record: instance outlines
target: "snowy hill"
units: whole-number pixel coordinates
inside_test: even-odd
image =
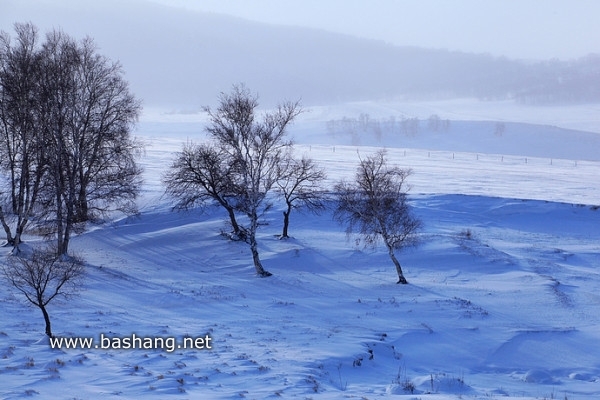
[[[352,138],[327,134],[327,121],[360,116],[349,107],[337,112],[313,110],[293,127],[299,150],[325,166],[331,180],[353,176],[358,156],[385,145],[393,162],[413,169],[411,202],[423,223],[420,246],[398,254],[410,285],[395,285],[394,270],[383,248],[365,249],[346,239],[344,229],[332,221],[330,208],[321,215],[291,213],[290,240],[280,240],[281,210],[278,206],[267,215],[259,237],[261,257],[272,278],[256,278],[247,245],[226,240],[221,234],[227,216],[218,208],[174,214],[163,195],[159,177],[183,142],[202,139],[202,115],[159,115],[143,120],[137,132],[148,144],[144,164],[146,182],[138,216],[107,222],[73,239],[72,247],[87,260],[85,287],[78,298],[49,306],[56,333],[64,337],[131,337],[211,337],[212,349],[49,349],[39,311],[25,306],[17,293],[0,286],[0,398],[13,399],[27,397],[50,399],[79,398],[309,398],[494,399],[592,399],[600,397],[600,321],[598,296],[600,255],[600,164],[589,148],[596,145],[596,133],[567,131],[568,126],[552,128],[548,137],[539,121],[496,117],[451,119],[447,133],[423,131],[398,143],[388,137],[359,136],[359,143],[352,144]],[[376,120],[399,114],[397,110],[363,108]],[[492,130],[498,120],[505,123],[504,135],[496,136]],[[432,112],[406,114],[425,120]],[[575,135],[581,137],[561,147],[560,142]],[[449,118],[438,106],[434,111],[443,119]],[[474,137],[483,130],[486,140]]]
[[[37,393],[42,398],[117,396],[124,398],[178,398],[182,397],[243,398],[293,397],[336,398],[347,395],[375,398],[391,394],[410,395],[410,387],[422,398],[457,398],[461,395],[549,398],[553,393],[570,398],[595,398],[599,377],[597,296],[600,213],[587,207],[532,201],[516,201],[474,196],[418,196],[413,202],[424,222],[423,245],[401,257],[411,284],[403,288],[395,284],[394,271],[383,251],[363,251],[346,242],[342,230],[331,224],[329,216],[296,215],[292,229],[294,240],[277,241],[279,212],[272,214],[260,240],[264,263],[275,275],[268,279],[255,278],[245,245],[224,240],[217,232],[224,222],[218,210],[207,215],[154,212],[79,237],[74,243],[76,250],[86,255],[89,264],[86,289],[77,300],[51,308],[61,336],[129,335],[186,337],[210,334],[214,344],[211,350],[177,350],[171,353],[158,350],[50,350],[47,345],[35,344],[43,335],[40,317],[7,293],[3,293],[2,398],[14,398]]]

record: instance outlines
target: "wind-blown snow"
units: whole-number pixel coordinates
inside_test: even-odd
[[[496,118],[474,130],[467,129],[473,123],[462,115],[447,133],[421,132],[413,137],[359,136],[360,142],[352,144],[352,137],[332,136],[326,130],[327,120],[357,116],[350,107],[340,114],[312,111],[293,127],[298,152],[309,155],[325,167],[331,181],[352,177],[359,157],[385,145],[391,161],[413,170],[411,203],[424,224],[420,246],[398,254],[410,285],[395,285],[395,271],[383,248],[365,249],[348,240],[343,229],[332,221],[330,208],[320,216],[296,211],[291,215],[290,240],[279,240],[282,210],[277,206],[266,217],[260,232],[260,253],[273,278],[256,278],[247,245],[224,239],[226,215],[218,208],[209,207],[206,211],[171,212],[169,200],[162,196],[160,176],[185,140],[204,140],[201,115],[173,115],[143,120],[137,133],[148,145],[144,159],[146,184],[140,201],[141,215],[104,223],[73,239],[72,247],[88,261],[85,286],[79,297],[49,306],[55,333],[64,337],[111,335],[172,336],[176,337],[210,335],[214,344],[212,350],[51,350],[43,336],[43,318],[5,285],[0,288],[0,397],[10,399],[30,396],[47,399],[82,398],[369,398],[446,399],[469,398],[548,398],[591,399],[600,397],[600,295],[598,289],[600,282],[600,161],[596,158],[543,156],[510,135],[509,122],[530,123],[512,127],[546,145],[550,151],[588,151],[593,136],[560,149],[556,143],[574,133],[557,128],[551,141],[543,136],[544,128],[529,121],[506,119],[507,130],[501,138],[485,130],[491,141],[471,140],[480,129],[493,129]],[[370,110],[372,118],[384,118],[398,111],[380,108]],[[443,134],[452,135],[457,141],[442,141]],[[501,141],[508,152],[495,151]]]

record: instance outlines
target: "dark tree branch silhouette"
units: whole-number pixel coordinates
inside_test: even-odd
[[[181,152],[177,154],[172,164],[163,177],[163,182],[166,186],[166,193],[176,200],[176,208],[187,209],[198,205],[202,206],[206,201],[214,201],[226,210],[233,230],[232,234],[234,238],[245,239],[245,234],[236,219],[235,208],[239,198],[239,192],[235,183],[236,175],[236,164],[231,162],[225,153],[214,145],[187,143]]]
[[[45,133],[45,143],[49,147],[48,170],[50,189],[45,197],[44,209],[51,211],[48,219],[52,231],[56,234],[58,242],[57,251],[66,255],[71,235],[79,226],[91,218],[90,211],[104,212],[111,209],[117,209],[128,212],[135,212],[135,200],[141,184],[141,170],[134,159],[141,153],[142,145],[129,136],[131,129],[137,120],[141,107],[138,101],[130,94],[119,65],[96,53],[96,49],[91,39],[85,39],[79,43],[63,33],[55,31],[49,33],[42,49],[43,71],[43,87],[42,98]]]

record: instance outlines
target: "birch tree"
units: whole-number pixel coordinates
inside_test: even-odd
[[[244,228],[250,248],[256,273],[263,278],[271,275],[263,266],[259,256],[257,236],[259,220],[272,205],[268,196],[275,184],[281,177],[281,163],[289,157],[289,152],[292,142],[286,138],[286,128],[302,111],[299,102],[283,102],[275,110],[258,114],[258,97],[254,95],[243,85],[235,85],[230,93],[221,93],[218,106],[214,111],[208,107],[204,110],[209,114],[208,132],[215,141],[216,145],[222,150],[231,164],[235,164],[237,169],[236,186],[238,197],[237,210],[246,215],[248,222]]]
[[[23,231],[33,216],[46,233],[57,236],[57,251],[66,255],[71,235],[83,227],[84,223],[113,210],[135,212],[135,200],[141,184],[141,171],[135,160],[142,152],[142,145],[130,135],[141,109],[140,102],[131,93],[120,65],[99,54],[92,39],[75,40],[60,30],[53,30],[46,35],[45,41],[38,43],[37,29],[32,24],[15,24],[16,42],[12,43],[8,33],[0,33],[0,166],[2,170],[0,213],[0,222],[7,236],[7,241],[18,248]],[[11,224],[16,219],[14,231]]]
[[[136,157],[141,153],[142,145],[130,136],[141,109],[140,103],[130,92],[119,65],[98,54],[92,40],[88,38],[78,42],[60,31],[51,31],[42,48],[42,85],[40,115],[44,123],[44,144],[47,148],[47,184],[42,203],[47,229],[56,235],[59,254],[66,254],[72,234],[97,213],[101,214],[110,210],[135,211],[135,200],[141,184],[141,171],[136,162]]]
[[[415,243],[416,239],[415,234],[422,224],[413,214],[407,200],[408,189],[406,181],[411,171],[388,165],[385,151],[381,150],[371,156],[361,160],[353,182],[342,181],[336,185],[335,190],[339,196],[339,200],[333,216],[341,223],[346,225],[348,234],[356,233],[362,238],[367,246],[375,246],[379,240],[382,240],[396,269],[399,285],[408,283],[403,273],[401,265],[394,252]]]

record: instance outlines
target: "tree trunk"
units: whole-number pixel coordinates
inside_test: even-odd
[[[236,219],[234,210],[233,208],[229,206],[225,206],[226,210],[227,210],[234,233],[239,238],[243,240],[245,240],[245,236],[239,226]]]
[[[68,249],[70,238],[70,234],[69,229],[67,229],[61,243],[61,247],[58,250],[58,255],[60,256],[64,256],[68,254]]]
[[[73,228],[73,223],[74,213],[67,211],[67,215],[66,220],[64,226],[63,236],[62,237],[61,244],[58,249],[58,256],[64,256],[68,254],[68,249],[70,241],[71,232]]]
[[[273,275],[264,269],[260,260],[258,249],[258,244],[256,240],[256,232],[258,224],[258,215],[252,215],[251,218],[249,236],[250,247],[253,259],[253,261],[257,274],[261,277],[268,277]]]
[[[50,320],[49,315],[44,305],[39,305],[39,306],[43,313],[46,326],[45,328],[45,332],[48,337],[53,337],[51,329],[51,324]]]
[[[283,238],[288,238],[288,236],[289,216],[291,212],[291,208],[288,204],[288,210],[283,212],[284,218],[282,237]]]
[[[76,203],[75,218],[75,222],[86,222],[90,219],[88,203],[87,199],[87,195],[82,185],[82,191],[81,189]]]
[[[251,239],[251,250],[254,264],[257,274],[261,277],[267,277],[272,276],[272,274],[264,269],[262,265],[260,260],[259,255],[257,248],[257,244],[255,240]]]
[[[6,222],[2,208],[0,206],[0,221],[3,227],[6,234],[6,239],[8,244],[10,245],[14,245],[14,238],[12,237],[11,230],[7,223]]]
[[[401,266],[399,262],[395,256],[393,249],[388,244],[388,252],[390,257],[396,268],[396,269],[398,276],[398,280],[397,284],[406,284],[408,283],[406,279],[403,274],[403,272]]]
[[[17,224],[15,236],[13,240],[13,245],[15,249],[19,250],[19,247],[22,242],[21,238],[26,226],[28,222],[28,219],[24,218],[23,218]]]
[[[21,232],[19,231],[18,230],[12,242],[13,250],[13,254],[19,254],[21,249],[20,248],[21,242],[22,244],[21,236]]]
[[[61,197],[59,193],[57,193],[57,201],[56,222],[57,244],[57,256],[62,254],[63,245],[64,223],[62,215],[62,208]]]

